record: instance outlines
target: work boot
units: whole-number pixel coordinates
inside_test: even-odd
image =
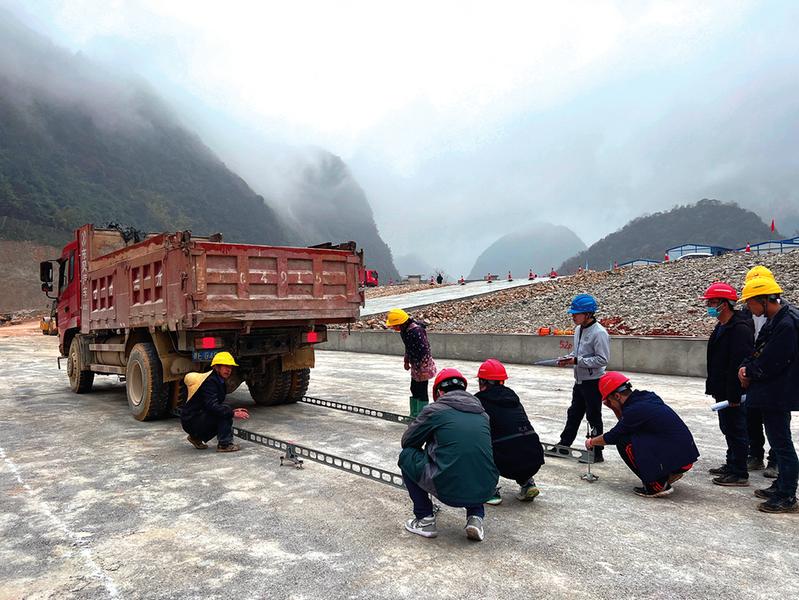
[[[762,512],[771,513],[794,513],[799,512],[799,504],[797,501],[796,497],[790,498],[779,498],[775,496],[765,502],[758,505],[758,510]]]
[[[777,493],[777,486],[775,481],[767,488],[761,489],[757,489],[753,492],[756,497],[768,500],[774,497]]]
[[[604,462],[603,452],[603,448],[601,447],[595,447],[594,450],[594,463],[600,463]]]
[[[195,438],[190,435],[187,437],[187,441],[193,445],[195,449],[202,450],[207,449],[208,445],[206,444],[200,439]]]
[[[433,538],[437,536],[436,520],[435,515],[430,515],[420,519],[416,518],[409,519],[405,523],[405,529],[410,532],[427,538]]]
[[[668,484],[663,490],[655,492],[644,487],[635,487],[633,491],[636,495],[647,498],[659,498],[667,496],[673,493],[673,488]]]
[[[241,450],[241,446],[237,444],[233,443],[226,444],[221,444],[217,445],[216,452],[236,452]]]
[[[502,503],[502,499],[500,493],[501,487],[497,487],[491,498],[485,501],[485,505],[486,504],[494,506],[498,505]]]
[[[765,466],[762,458],[749,457],[747,461],[747,470],[750,472],[754,471],[763,470]]]
[[[777,478],[779,474],[779,470],[777,464],[771,461],[769,461],[766,467],[763,472],[763,476],[767,478],[773,479]]]
[[[474,541],[482,541],[484,537],[483,518],[474,515],[467,518],[467,522],[465,528],[467,538]]]
[[[726,463],[719,466],[721,467],[713,468],[709,469],[709,473],[712,475],[725,475],[729,473],[729,468]]]
[[[530,478],[525,484],[521,486],[518,494],[517,495],[517,499],[521,501],[531,501],[535,499],[540,493],[537,487],[533,478]]]
[[[732,486],[745,487],[749,485],[749,481],[748,477],[742,477],[735,475],[731,474],[727,474],[716,477],[712,481],[713,483],[720,486]]]

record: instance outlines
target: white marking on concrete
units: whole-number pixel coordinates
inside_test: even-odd
[[[19,483],[28,493],[32,500],[31,506],[35,510],[49,519],[56,529],[60,530],[71,543],[70,547],[78,548],[80,555],[89,569],[91,577],[101,582],[105,588],[110,598],[119,598],[119,592],[115,583],[101,567],[94,560],[90,549],[84,540],[85,534],[77,534],[70,530],[67,524],[53,512],[48,503],[39,499],[34,489],[23,479],[19,469],[13,461],[6,453],[4,448],[0,446],[0,457]]]

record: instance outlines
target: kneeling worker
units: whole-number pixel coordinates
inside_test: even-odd
[[[653,392],[633,390],[629,378],[618,372],[608,372],[600,380],[599,385],[603,403],[614,411],[619,420],[615,426],[603,435],[587,439],[585,445],[588,450],[595,446],[616,445],[620,455],[629,468],[642,480],[644,486],[634,488],[634,492],[639,496],[651,498],[666,496],[673,492],[671,485],[691,469],[699,454],[690,431],[680,417]]]
[[[437,537],[436,520],[430,494],[449,506],[465,508],[467,513],[466,534],[469,539],[479,541],[483,539],[484,502],[494,494],[499,476],[493,460],[489,419],[479,400],[466,391],[467,380],[457,369],[450,368],[439,371],[433,386],[433,403],[425,406],[403,435],[401,443],[403,449],[397,461],[414,507],[415,518],[406,521],[405,528],[410,532],[425,537]]]
[[[480,400],[490,419],[490,424],[494,462],[501,476],[514,480],[521,486],[516,498],[523,501],[531,501],[540,493],[533,478],[544,463],[544,453],[538,436],[530,422],[517,394],[504,384],[508,377],[504,364],[493,358],[484,362],[479,368],[477,376],[480,390],[475,396]],[[502,500],[498,487],[495,494],[485,503],[498,506]]]
[[[205,373],[189,373],[183,378],[188,390],[187,400],[181,410],[181,425],[188,434],[188,441],[197,449],[207,449],[206,442],[215,437],[218,439],[217,452],[234,452],[241,449],[238,444],[233,443],[232,418],[249,419],[248,410],[241,408],[234,409],[224,403],[226,396],[226,380],[230,377],[233,368],[238,366],[231,354],[227,352],[219,352],[214,357],[211,364],[212,370]]]

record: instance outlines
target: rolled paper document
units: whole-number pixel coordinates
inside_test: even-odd
[[[716,412],[720,410],[725,409],[729,407],[729,401],[724,401],[715,403],[711,406],[711,410]],[[745,403],[746,399],[746,394],[741,395],[741,404]]]

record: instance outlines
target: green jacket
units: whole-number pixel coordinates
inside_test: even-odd
[[[489,419],[480,401],[465,391],[455,390],[441,396],[433,403],[427,405],[409,426],[402,439],[402,450],[398,463],[403,472],[428,492],[446,504],[465,506],[480,504],[492,496],[497,484],[499,476],[493,458]]]

